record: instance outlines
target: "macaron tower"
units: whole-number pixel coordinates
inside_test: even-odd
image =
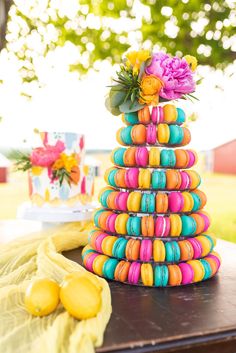
[[[116,138],[121,147],[115,148],[111,155],[113,166],[106,171],[105,178],[107,185],[98,195],[102,207],[94,212],[94,227],[89,235],[89,243],[83,250],[82,254],[84,266],[90,271],[105,278],[133,285],[161,287],[191,284],[209,279],[217,273],[221,262],[219,255],[213,249],[216,242],[215,237],[209,232],[210,216],[203,210],[207,200],[205,193],[199,189],[202,177],[192,168],[197,162],[197,153],[185,147],[191,140],[190,130],[185,126],[186,114],[178,105],[178,99],[192,99],[195,88],[194,73],[197,63],[195,58],[188,55],[182,59],[162,53],[151,53],[147,51],[129,52],[106,102],[108,109],[115,115],[121,114],[124,126],[117,131]]]

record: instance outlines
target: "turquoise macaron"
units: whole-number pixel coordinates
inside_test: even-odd
[[[134,125],[139,123],[138,116],[137,112],[130,112],[128,113],[124,113],[124,118],[125,122],[131,125]]]
[[[129,145],[131,145],[133,142],[131,136],[131,131],[133,127],[132,126],[128,126],[124,128],[123,128],[120,133],[120,137],[124,144]]]
[[[128,240],[124,238],[118,238],[115,242],[112,249],[112,256],[113,256],[120,259],[125,257],[125,253],[126,247]]]
[[[182,215],[181,217],[182,227],[181,235],[184,236],[190,236],[194,234],[195,234],[197,228],[197,224],[194,218],[186,215]]]
[[[101,210],[97,210],[94,214],[94,218],[93,216],[94,223],[96,227],[99,227],[99,225],[98,221],[101,214],[102,213],[105,211],[103,209],[99,209]]]
[[[113,258],[111,258],[106,261],[105,262],[103,266],[102,270],[104,277],[105,277],[112,280],[114,279],[114,275],[116,267],[119,261]]]
[[[174,151],[172,150],[162,149],[164,150],[161,150],[160,158],[161,162],[161,166],[164,167],[174,167],[176,163],[176,157]]]
[[[121,147],[119,148],[114,152],[113,157],[114,164],[121,166],[124,166],[124,159],[123,161],[124,154],[126,150],[126,148]]]
[[[141,218],[136,216],[132,217],[129,217],[127,222],[126,225],[127,234],[130,235],[139,236],[141,232]]]
[[[154,270],[154,283],[156,287],[163,287],[167,286],[169,277],[168,271],[168,267],[165,265],[157,265]]]
[[[82,258],[83,260],[85,256],[89,253],[95,253],[96,251],[92,249],[88,249],[83,253]]]
[[[192,212],[194,212],[200,209],[201,205],[201,201],[200,197],[196,194],[194,193],[190,193],[192,197],[194,202],[194,206],[193,207]]]
[[[100,199],[100,203],[101,203],[103,207],[108,208],[107,201],[108,195],[112,192],[114,191],[112,190],[106,190],[101,194]]]
[[[203,234],[210,242],[211,243],[211,247],[210,252],[212,251],[214,247],[214,243],[212,237],[210,235],[204,234]]]
[[[114,186],[112,187],[116,187],[117,186],[115,180],[115,176],[118,171],[117,169],[112,169],[114,170],[111,170],[108,176],[108,181],[109,185]]]
[[[144,193],[142,196],[141,205],[141,211],[143,212],[147,212],[151,213],[155,212],[155,195],[153,194],[148,194]]]
[[[174,145],[181,144],[183,140],[184,136],[183,130],[180,126],[176,125],[170,125],[169,127],[170,135],[168,143]]]
[[[204,259],[200,259],[200,261],[204,267],[205,273],[203,279],[204,280],[210,278],[212,274],[212,270],[210,264]]]
[[[153,190],[154,189],[164,189],[166,186],[166,173],[164,171],[158,170],[156,170],[152,172],[152,177],[151,182]]]
[[[165,243],[166,257],[166,261],[171,262],[175,262],[180,260],[181,253],[180,252],[180,248],[177,241],[170,241]]]
[[[179,108],[177,108],[177,116],[176,123],[179,124],[183,124],[185,122],[186,118],[185,111],[184,113],[183,109]]]

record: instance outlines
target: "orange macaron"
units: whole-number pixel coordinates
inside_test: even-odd
[[[195,234],[199,234],[203,232],[205,227],[205,225],[204,218],[200,215],[196,213],[192,213],[190,216],[196,221],[196,230]]]
[[[135,152],[136,154],[136,147],[131,147],[127,148],[124,154],[124,158],[123,156],[125,166],[131,166],[131,167],[136,165]]]
[[[176,162],[175,167],[178,168],[184,168],[188,166],[189,160],[189,155],[187,151],[183,149],[177,149],[174,151],[176,158]]]
[[[106,226],[106,224],[108,216],[112,215],[114,213],[111,211],[104,211],[106,212],[102,212],[99,216],[98,223],[101,228],[105,230],[108,230]]]
[[[168,190],[172,190],[179,189],[179,188],[181,184],[181,176],[179,172],[179,171],[168,169],[166,171],[166,187]]]
[[[164,193],[163,194],[161,193],[157,193],[156,196],[156,212],[159,213],[166,213],[168,209],[168,195]]]
[[[118,191],[114,191],[110,193],[107,197],[107,202],[108,208],[113,209],[117,209],[116,202],[115,202],[117,195],[118,197],[119,192]]]
[[[180,249],[181,257],[181,261],[187,261],[193,259],[194,253],[193,247],[191,243],[186,240],[181,240],[183,241],[179,241],[178,244]]]
[[[115,280],[123,282],[127,282],[126,281],[128,277],[128,274],[130,266],[131,265],[130,262],[124,261],[120,261],[116,267],[114,275]]]
[[[166,122],[171,123],[176,121],[177,117],[177,111],[176,107],[172,104],[167,104],[163,106],[164,120]]]
[[[150,112],[148,106],[145,106],[144,108],[138,111],[138,118],[139,122],[143,124],[147,124],[151,121],[151,117]]]
[[[152,237],[154,236],[154,220],[153,216],[149,215],[151,216],[143,216],[141,220],[141,231],[143,236],[147,236]]]
[[[168,284],[172,286],[177,286],[181,284],[182,278],[182,273],[178,265],[168,265],[169,279]]]
[[[126,170],[124,169],[118,169],[116,173],[114,178],[115,180],[116,185],[122,188],[125,188],[126,186],[125,178]]]
[[[183,127],[183,135],[184,133],[183,139],[181,145],[184,146],[190,143],[191,139],[191,134],[189,129],[185,127]]]
[[[132,239],[130,239],[127,244],[126,247],[125,255],[128,260],[130,260],[134,261],[138,260],[140,251],[140,240]]]
[[[146,141],[146,127],[144,125],[140,124],[133,126],[131,132],[131,136],[133,144],[140,145],[144,144]]]

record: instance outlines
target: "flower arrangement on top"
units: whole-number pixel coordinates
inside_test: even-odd
[[[40,174],[42,168],[48,168],[48,175],[53,182],[55,179],[59,180],[60,187],[65,179],[70,186],[71,183],[78,184],[80,179],[80,170],[78,166],[80,162],[79,156],[74,153],[68,155],[64,153],[65,147],[64,143],[61,141],[57,141],[56,145],[53,146],[49,145],[45,145],[44,147],[40,147],[34,148],[30,154],[26,154],[19,151],[15,151],[12,156],[15,161],[15,166],[17,171],[26,171],[31,170],[35,174]]]
[[[147,50],[141,50],[139,51],[132,51],[127,53],[124,62],[120,67],[120,71],[117,72],[117,79],[112,80],[116,83],[111,86],[109,94],[106,100],[106,108],[114,115],[119,115],[123,113],[133,112],[142,109],[144,105],[151,105],[156,106],[160,102],[182,98],[183,99],[196,99],[192,94],[195,90],[194,72],[197,66],[197,61],[195,57],[188,55],[182,58],[171,56],[162,52],[155,53],[151,53]]]

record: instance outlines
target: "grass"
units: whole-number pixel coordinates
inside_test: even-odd
[[[208,200],[206,207],[206,211],[211,215],[212,220],[212,224],[210,229],[217,237],[234,242],[236,243],[236,176],[223,175],[217,174],[206,174],[202,173],[201,175],[203,181],[200,189],[206,192]],[[0,219],[12,219],[16,217],[17,207],[24,201],[28,200],[27,181],[27,176],[20,173],[12,173],[10,176],[10,182],[7,184],[0,184],[1,207],[0,208]],[[96,196],[97,196],[99,189],[104,185],[103,178],[97,178],[96,183]]]

